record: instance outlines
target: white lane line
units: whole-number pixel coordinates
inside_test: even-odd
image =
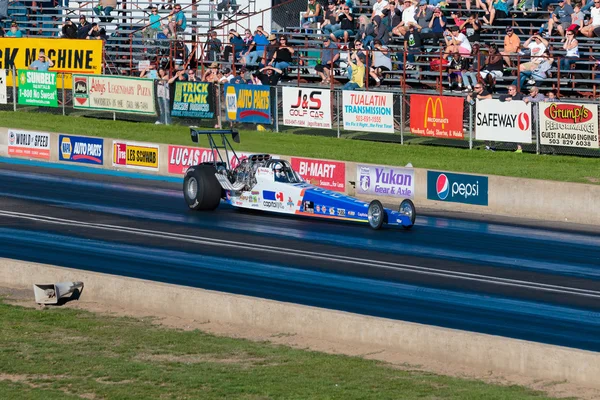
[[[258,250],[279,255],[292,255],[324,261],[336,261],[351,264],[391,270],[417,273],[434,276],[467,280],[483,283],[491,283],[499,285],[517,287],[596,298],[600,298],[600,291],[540,283],[455,271],[451,271],[414,265],[336,255],[253,243],[247,243],[215,238],[194,236],[168,232],[150,232],[137,228],[72,220],[47,216],[10,211],[0,210],[0,215],[2,216],[60,225],[82,227],[126,233],[156,238],[165,238],[193,243],[254,251]]]

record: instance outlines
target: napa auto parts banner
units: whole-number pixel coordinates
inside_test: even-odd
[[[159,165],[159,146],[155,144],[138,143],[119,141],[113,141],[113,166],[154,171],[158,171]]]
[[[154,97],[154,82],[152,79],[121,77],[117,76],[101,76],[77,75],[73,74],[73,106],[77,109],[90,109],[129,113],[145,114],[156,115]]]
[[[356,181],[357,183],[357,193],[361,194],[380,195],[401,198],[414,198],[415,186],[415,182],[414,169],[410,168],[388,167],[382,166],[362,165],[358,164]]]
[[[326,89],[283,87],[283,125],[305,127],[326,128],[330,130],[332,126],[331,109],[331,91]]]
[[[292,168],[299,173],[302,178],[309,183],[327,189],[341,192],[345,192],[345,164],[342,162],[292,157],[291,162]]]
[[[271,117],[270,86],[241,85],[225,84],[225,90],[226,112],[227,120],[230,121],[271,124]]]
[[[204,162],[210,162],[214,160],[214,151],[210,149],[205,148],[181,146],[176,146],[168,145],[168,172],[174,174],[185,174],[188,168]]]
[[[412,95],[410,98],[410,129],[412,134],[439,138],[464,139],[463,116],[464,99],[459,97],[420,95]]]
[[[390,133],[394,133],[393,104],[393,94],[389,93],[350,91],[343,91],[343,121],[345,130],[364,131]]]
[[[477,140],[483,140],[522,143],[532,143],[532,122],[531,103],[526,104],[524,101],[511,101],[503,102],[493,99],[488,99],[484,100],[477,100],[476,109],[476,124],[475,131]]]
[[[48,38],[9,38],[3,37],[0,53],[0,69],[12,70],[13,66],[17,70],[26,70],[32,62],[38,59],[39,53],[43,51],[48,58],[54,62],[54,66],[49,71],[58,73],[56,81],[58,88],[62,88],[63,79],[67,90],[72,88],[71,73],[101,74],[103,64],[103,40],[95,40],[64,39]],[[13,85],[12,76],[8,75],[7,86]]]
[[[103,165],[104,148],[103,147],[103,139],[99,138],[65,135],[59,135],[59,160],[63,161],[96,165]]]
[[[50,134],[45,132],[36,132],[10,129],[8,131],[8,153],[10,156],[31,158],[50,160]]]
[[[544,145],[556,145],[572,147],[593,148],[599,148],[598,121],[598,105],[592,104],[556,103],[551,103],[541,102],[539,105],[540,143]]]

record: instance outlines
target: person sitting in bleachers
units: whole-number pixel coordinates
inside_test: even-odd
[[[545,62],[544,54],[545,54],[549,44],[547,40],[543,38],[538,34],[536,34],[531,37],[524,43],[523,48],[529,49],[531,57],[530,61],[520,64],[519,69],[521,71],[532,71],[537,69],[540,63]]]
[[[255,65],[258,63],[258,59],[265,56],[265,48],[270,42],[268,38],[268,33],[264,30],[262,26],[258,26],[255,32],[253,40],[248,49],[241,57],[240,62],[245,65]]]
[[[317,0],[308,0],[307,10],[303,15],[301,20],[301,24],[303,28],[309,28],[311,24],[315,24],[319,23],[323,21],[323,11],[320,4],[315,1]]]
[[[471,45],[468,39],[464,34],[460,32],[458,26],[452,26],[449,30],[450,34],[445,36],[446,49],[444,53],[449,54],[458,53],[464,55],[471,55]]]
[[[77,27],[73,23],[70,18],[66,18],[65,23],[62,28],[62,37],[65,38],[72,39],[76,39],[77,37]]]
[[[512,67],[512,61],[511,56],[516,56],[521,48],[520,39],[514,32],[513,27],[510,26],[506,28],[506,34],[504,38],[504,45],[503,49],[501,53],[503,57],[505,63],[510,67]]]
[[[259,73],[256,74],[256,77],[260,80],[263,85],[276,86],[281,78],[282,74],[282,70],[279,69],[273,66],[269,65],[260,69]]]
[[[369,46],[373,39],[375,35],[374,27],[374,23],[365,15],[361,15],[359,18],[359,23],[354,40],[358,40],[362,42],[364,46]]]
[[[229,29],[229,45],[225,46],[223,54],[224,60],[230,63],[237,62],[243,50],[244,46],[244,42],[240,34],[234,29]]]
[[[168,25],[170,33],[172,38],[176,38],[178,34],[184,31],[187,26],[187,22],[186,17],[182,9],[181,5],[176,4],[171,12],[169,16],[169,21]]]
[[[579,53],[578,42],[575,36],[575,32],[572,30],[566,30],[566,39],[563,45],[563,49],[566,53],[560,61],[560,67],[561,73],[568,73],[570,70],[572,65],[576,63],[579,58]],[[561,81],[561,84],[566,83],[565,81]]]
[[[541,57],[543,61],[542,61],[532,70],[524,70],[519,72],[519,77],[512,83],[516,85],[518,81],[521,90],[527,85],[535,85],[536,81],[540,81],[548,77],[554,61],[553,57]]]
[[[352,76],[350,80],[342,88],[342,90],[355,90],[364,87],[365,81],[365,66],[362,60],[359,56],[357,51],[353,51],[351,54],[349,49],[348,52],[348,63],[350,68],[352,72]]]
[[[376,16],[373,20],[374,34],[374,40],[379,40],[383,45],[387,45],[390,39],[390,31],[387,25],[382,23],[382,19],[380,16]],[[369,47],[371,44],[369,42]]]
[[[223,50],[223,46],[221,40],[217,36],[217,31],[210,31],[208,34],[208,38],[205,43],[204,50],[204,59],[207,61],[217,61],[221,54]]]
[[[105,28],[99,26],[97,23],[93,23],[92,25],[91,23],[91,28],[88,32],[86,38],[86,39],[99,40],[106,40],[107,37]]]
[[[433,17],[433,8],[428,6],[427,0],[422,0],[419,2],[419,6],[415,13],[415,20],[417,24],[417,29],[423,34],[430,32],[429,24]]]
[[[482,25],[479,19],[478,14],[474,13],[470,14],[466,20],[462,21],[454,11],[451,15],[455,23],[460,29],[461,33],[465,34],[470,43],[476,42],[480,42],[481,40],[480,34]]]
[[[580,32],[587,37],[593,37],[597,28],[600,28],[600,0],[593,0],[594,7],[590,9],[590,15],[591,17],[587,25],[582,28]]]
[[[99,0],[97,6],[93,8],[94,13],[99,16],[100,22],[112,22],[113,18],[110,16],[112,11],[116,8],[117,4],[117,0]],[[103,12],[104,16],[101,16]]]
[[[328,0],[328,6],[324,13],[324,19],[321,28],[322,34],[329,35],[340,28],[340,26],[337,22],[338,9],[335,3],[335,0]]]
[[[397,26],[402,20],[402,11],[396,7],[396,4],[395,0],[391,0],[387,6],[382,12],[384,16],[382,20],[382,23],[387,25],[390,31],[391,32],[395,26]]]
[[[13,21],[9,30],[5,33],[5,37],[14,38],[20,38],[24,37],[16,22]]]
[[[570,4],[566,3],[566,0],[559,0],[558,7],[555,7],[554,11],[548,21],[547,27],[547,31],[543,37],[551,37],[554,27],[561,36],[565,37],[565,32],[572,23],[572,19],[571,15],[574,13],[574,9],[572,8]]]
[[[409,26],[413,24],[416,26],[418,25],[414,17],[415,17],[416,7],[411,0],[404,0],[404,4],[402,10],[402,18],[401,22],[392,29],[392,33],[403,38],[408,31]]]
[[[331,41],[330,37],[326,36],[323,39],[323,49],[321,55],[321,60],[315,67],[316,72],[320,76],[322,84],[330,84],[331,70],[339,65],[338,62],[340,57],[340,53],[337,45]]]
[[[383,17],[383,10],[386,6],[387,8],[388,1],[386,0],[375,0],[372,7],[371,19],[372,19],[376,16]]]
[[[371,52],[372,56],[372,62],[369,71],[370,76],[375,80],[376,86],[380,86],[383,79],[383,74],[386,72],[391,71],[392,67],[392,62],[389,56],[389,50],[387,46],[383,45],[379,39],[375,39],[373,51]]]
[[[539,92],[539,88],[535,87],[537,86],[533,86],[529,89],[530,95],[523,98],[524,103],[530,103],[528,102],[535,103],[545,101],[545,96],[541,93]]]
[[[254,39],[253,35],[251,30],[247,28],[246,30],[245,28],[245,33],[242,39],[244,44],[242,54],[245,54],[249,49]]]
[[[271,60],[268,64],[274,67],[279,70],[284,71],[289,67],[292,62],[293,55],[295,51],[291,46],[289,46],[287,38],[284,36],[279,36],[279,46],[276,50]]]
[[[88,33],[91,27],[91,24],[89,23],[84,15],[79,16],[79,26],[77,32],[77,38],[80,39],[86,39],[88,35]]]
[[[354,17],[347,5],[343,5],[339,12],[337,16],[337,21],[340,25],[340,28],[336,31],[335,31],[330,35],[331,39],[337,42],[338,41],[343,38],[344,43],[348,43],[348,39],[354,34]]]
[[[423,50],[423,40],[421,35],[418,29],[414,25],[410,25],[408,31],[405,35],[404,40],[404,50],[406,53],[407,62],[404,64],[405,69],[411,70],[415,69],[414,63],[415,61],[415,56],[419,55]]]
[[[161,28],[161,23],[160,21],[161,17],[158,13],[158,9],[155,5],[151,9],[151,13],[149,17],[148,24],[143,30],[142,34],[145,40],[148,40],[156,38],[156,35],[160,32]]]
[[[577,3],[573,6],[574,11],[571,15],[571,25],[566,29],[574,31],[575,34],[579,33],[579,31],[583,28],[585,20],[585,16],[581,8],[581,3]]]
[[[482,63],[485,61],[481,58],[481,54],[479,53],[480,47],[479,43],[474,43],[472,46],[472,52],[470,57],[463,57],[464,62],[462,64],[461,76],[465,89],[463,89],[464,92],[468,92],[472,91],[473,87],[478,83],[478,72],[480,63]]]
[[[493,26],[496,19],[505,20],[508,16],[509,11],[508,10],[508,3],[504,0],[494,0],[489,8],[489,12],[484,16],[483,20],[485,23]],[[496,25],[506,25],[507,21],[502,21],[501,23],[497,23]]]
[[[217,16],[220,21],[222,18],[223,13],[227,12],[231,9],[234,13],[238,11],[239,6],[236,1],[237,0],[222,0],[218,3],[217,8]]]
[[[481,77],[486,84],[488,90],[493,92],[495,87],[496,80],[503,77],[503,58],[498,50],[496,45],[493,43],[488,46],[488,55],[485,60],[485,63],[480,73]]]

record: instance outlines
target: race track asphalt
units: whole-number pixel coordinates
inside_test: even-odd
[[[437,215],[420,215],[413,230],[391,229],[374,231],[363,225],[289,217],[241,211],[223,205],[214,212],[191,212],[185,205],[179,179],[151,180],[49,168],[0,160],[0,256],[265,298],[389,318],[505,336],[596,351],[600,351],[600,234],[568,225],[557,227],[523,226],[514,221],[477,221]]]

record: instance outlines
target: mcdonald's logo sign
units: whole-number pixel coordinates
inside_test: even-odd
[[[418,135],[443,138],[460,139],[464,138],[463,117],[464,99],[459,97],[419,95],[412,95],[410,101],[410,125],[411,133]]]

